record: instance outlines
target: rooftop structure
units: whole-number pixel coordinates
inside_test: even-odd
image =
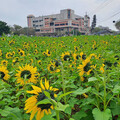
[[[31,27],[35,29],[37,35],[38,34],[63,34],[67,33],[68,34],[72,31],[73,31],[77,30],[83,34],[88,34],[90,31],[90,19],[88,15],[86,15],[83,17],[82,17],[78,15],[74,14],[74,10],[70,9],[65,9],[60,11],[60,14],[55,14],[43,16],[36,17],[33,15],[28,15],[27,18],[28,27]]]

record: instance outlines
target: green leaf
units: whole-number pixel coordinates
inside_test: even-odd
[[[35,105],[46,104],[53,104],[48,100],[50,99],[45,99],[40,101]]]
[[[23,90],[19,90],[17,94],[16,93],[16,97],[18,97],[25,91]]]
[[[3,95],[1,93],[0,95],[0,99],[2,99]]]
[[[71,92],[68,92],[64,94],[62,94],[58,97],[58,101],[60,101],[61,98],[70,94],[74,92],[73,91],[69,91]]]
[[[100,111],[99,109],[95,108],[94,108],[92,112],[95,120],[112,120],[112,116],[111,111],[110,109],[106,109],[105,111]]]
[[[48,96],[46,97],[51,98],[50,95],[50,93],[46,91],[44,91],[45,96]]]
[[[72,118],[71,118],[68,120],[76,120]]]
[[[58,101],[57,107],[56,105],[55,110],[61,111],[65,111],[66,108],[70,106],[68,105],[70,104],[64,105],[59,102]]]
[[[72,108],[70,106],[65,109],[65,113],[69,114],[70,116],[71,114]]]
[[[96,77],[90,77],[88,80],[88,82],[94,82],[98,80]]]
[[[73,94],[78,95],[83,95],[81,94],[86,93],[90,91],[91,89],[91,87],[89,87],[83,90],[83,88],[80,88],[74,92],[73,93]]]
[[[120,115],[120,104],[119,104],[116,102],[111,102],[110,104],[110,108],[113,115],[113,116],[118,115]]]
[[[1,90],[0,89],[0,94],[3,94],[8,92],[9,91],[5,88]]]
[[[50,115],[46,115],[40,120],[57,120],[51,117],[53,116]]]
[[[76,113],[73,115],[71,116],[76,120],[81,120],[81,118],[83,118],[87,116],[88,115],[84,112],[86,111],[81,110],[80,111]]]
[[[116,95],[116,94],[120,94],[120,86],[119,85],[115,85],[115,86],[112,92]]]
[[[13,108],[6,106],[5,109],[0,112],[1,116],[3,116],[7,118],[10,118],[10,120],[15,120],[13,119],[18,120],[22,120],[23,119],[19,108]]]

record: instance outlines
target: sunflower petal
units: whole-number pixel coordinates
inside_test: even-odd
[[[35,109],[34,107],[30,117],[30,120],[32,120],[34,116],[37,111],[37,110],[36,106]]]
[[[37,92],[42,92],[41,88],[40,88],[36,86],[32,85],[32,88]]]
[[[27,91],[27,93],[36,94],[38,95],[38,92],[34,90],[30,91]]]
[[[42,89],[45,90],[45,88],[43,84],[42,85],[42,80],[41,78],[40,84]]]
[[[46,77],[45,80],[45,86],[48,91],[49,88],[49,81],[46,80]]]

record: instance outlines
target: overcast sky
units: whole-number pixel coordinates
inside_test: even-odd
[[[117,29],[114,26],[114,25],[113,21],[116,20],[120,19],[120,0],[0,0],[0,21],[3,21],[7,23],[12,26],[12,25],[16,24],[22,26],[22,27],[26,27],[27,25],[27,15],[32,14],[37,17],[40,16],[45,15],[56,14],[60,13],[60,10],[63,9],[67,9],[69,8],[74,10],[76,15],[84,16],[86,12],[90,17],[90,21],[92,24],[93,15],[96,14],[97,18],[97,26],[101,25],[103,26],[107,26],[112,29],[115,30]]]

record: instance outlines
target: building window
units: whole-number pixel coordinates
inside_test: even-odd
[[[59,26],[59,24],[55,24],[55,26]]]
[[[66,25],[64,23],[59,25],[62,25],[60,26]]]
[[[36,32],[39,32],[41,30],[39,29],[35,29]]]
[[[52,20],[56,20],[56,18],[52,18]]]
[[[33,23],[39,22],[38,21],[38,20],[34,20]]]
[[[54,26],[54,22],[52,22],[51,21],[50,26]]]
[[[68,19],[70,19],[70,10],[68,10]]]
[[[39,22],[42,22],[44,20],[39,20]]]

